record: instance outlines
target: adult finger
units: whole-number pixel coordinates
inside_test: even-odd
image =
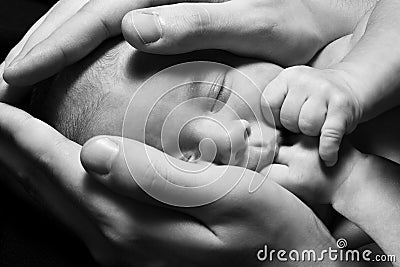
[[[154,199],[173,206],[186,207],[200,206],[214,201],[228,193],[237,183],[244,171],[240,171],[237,176],[237,169],[233,169],[226,166],[220,166],[197,164],[182,161],[165,154],[154,148],[133,140],[107,136],[108,137],[96,137],[88,141],[82,148],[81,159],[84,168],[105,185],[117,192],[147,203],[158,204]],[[231,173],[235,171],[236,177]]]
[[[80,146],[65,138],[54,129],[23,111],[0,102],[0,160],[16,177],[24,187],[28,188],[36,194],[51,211],[65,223],[74,229],[94,253],[95,250],[104,250],[104,242],[91,221],[87,219],[80,208],[76,208],[75,204],[80,202],[79,206],[85,206],[83,200],[86,195],[84,191],[86,174],[80,164],[79,159]],[[51,179],[47,179],[47,174],[51,174]],[[96,258],[100,257],[103,255],[95,255]]]
[[[5,66],[8,67],[9,63],[14,60],[16,56],[20,53],[27,41],[35,30],[41,25],[51,11],[53,10],[54,6],[50,9],[50,10],[37,21],[35,23],[28,31],[24,36],[18,43],[17,45],[13,47],[6,57],[4,63],[5,61]]]
[[[64,137],[54,129],[23,111],[6,104],[0,103],[0,161],[5,164],[22,179],[30,179],[31,181],[21,180],[23,184],[29,184],[36,189],[52,212],[64,222],[73,228],[81,239],[86,243],[96,259],[108,265],[113,262],[118,262],[112,254],[127,256],[126,252],[136,263],[138,259],[136,253],[141,252],[149,240],[159,253],[155,258],[173,255],[177,258],[182,259],[193,260],[200,257],[197,253],[206,254],[210,252],[210,248],[220,244],[219,240],[207,227],[196,220],[184,214],[178,213],[169,209],[146,206],[119,195],[115,194],[88,176],[80,163],[80,146]],[[164,244],[171,244],[171,249],[166,249]],[[180,255],[183,249],[187,250],[184,256]],[[185,230],[181,227],[185,223]]]
[[[80,166],[79,157],[80,146],[64,137],[53,128],[41,121],[33,117],[29,114],[21,110],[6,104],[0,102],[0,131],[1,135],[8,139],[11,143],[16,145],[23,155],[30,157],[30,161],[40,166],[46,171],[52,171],[54,175],[58,174],[60,178],[60,183],[64,183],[67,188],[71,189],[81,184],[74,184],[75,180],[70,178],[70,176],[81,177],[85,170]],[[71,164],[66,168],[66,161]],[[25,171],[22,167],[21,171]]]
[[[90,1],[73,16],[64,23],[47,38],[34,47],[27,53],[25,57],[13,62],[6,70],[4,74],[5,80],[9,83],[16,86],[25,86],[30,85],[49,77],[58,72],[66,66],[72,64],[85,56],[93,50],[106,39],[121,33],[121,23],[122,19],[127,12],[135,9],[158,5],[169,4],[180,1],[168,0],[141,0],[137,1],[127,0],[116,0],[114,1]]]
[[[30,87],[22,87],[12,86],[5,82],[3,77],[4,70],[15,60],[22,57],[33,47],[38,43],[48,37],[57,27],[63,23],[79,9],[87,0],[63,0],[58,2],[43,16],[34,24],[15,47],[8,54],[0,71],[1,78],[0,91],[0,101],[8,103],[18,103],[27,92],[33,88]]]
[[[30,88],[22,87],[10,86],[9,84],[4,81],[4,79],[0,78],[0,101],[4,103],[15,104],[20,103],[21,99],[21,92],[23,94]],[[5,63],[3,62],[0,66],[0,75],[2,75],[4,68]]]
[[[170,208],[193,217],[207,225],[211,232],[215,233],[215,238],[223,238],[223,242],[234,242],[223,231],[220,218],[228,217],[235,223],[229,225],[230,228],[241,227],[248,222],[249,218],[260,218],[260,210],[248,207],[259,207],[262,202],[262,212],[267,216],[280,214],[285,209],[285,217],[289,217],[287,221],[296,220],[296,212],[286,212],[290,210],[307,209],[304,204],[288,191],[270,179],[266,179],[256,190],[249,191],[249,186],[254,177],[262,175],[243,168],[232,166],[210,166],[206,169],[200,170],[197,164],[185,162],[181,166],[176,159],[168,156],[154,148],[149,147],[139,142],[119,137],[101,136],[89,140],[82,149],[81,160],[84,167],[93,177],[102,182],[105,186],[122,195],[150,204]],[[274,226],[282,222],[281,216],[272,216],[265,225],[265,235],[269,238],[273,233]],[[278,172],[271,171],[271,175]],[[217,244],[222,241],[217,239]],[[163,202],[170,205],[167,207]]]
[[[56,3],[50,10],[33,25],[24,37],[17,46],[21,46],[20,47],[19,51],[13,55],[7,58],[6,69],[14,60],[17,61],[22,58],[36,45],[40,42],[44,40],[51,34],[61,25],[70,18],[81,8],[90,0],[61,0]]]
[[[7,158],[5,153],[1,153],[2,161],[7,163],[9,167],[23,179],[33,179],[31,177],[51,175],[53,183],[57,184],[74,201],[80,202],[82,206],[90,210],[97,204],[93,202],[81,200],[87,199],[86,191],[87,187],[87,174],[81,165],[79,156],[80,154],[81,146],[67,139],[53,128],[22,110],[0,102],[0,127],[1,141],[12,145],[16,148],[8,153],[18,153],[23,156],[21,160],[24,160],[30,166],[21,168],[15,160],[11,157]]]
[[[145,52],[160,54],[178,54],[203,49],[222,49],[230,51],[239,50],[244,50],[244,44],[238,41],[237,32],[243,32],[241,22],[235,18],[241,17],[246,23],[250,16],[243,16],[246,3],[241,1],[223,1],[206,1],[209,2],[221,2],[219,3],[183,3],[165,6],[141,9],[130,12],[125,16],[122,22],[122,32],[126,40],[132,45],[138,49]],[[250,23],[246,25],[251,28]]]
[[[3,76],[5,68],[9,65],[10,62],[14,60],[16,56],[20,53],[27,41],[35,30],[40,26],[51,11],[55,7],[53,6],[50,10],[35,23],[28,31],[17,45],[13,47],[6,57],[0,66],[0,101],[8,103],[14,103],[20,99],[19,92],[23,92],[26,88],[17,87],[13,87],[4,81]]]
[[[341,107],[333,106],[328,108],[328,110],[325,122],[321,130],[320,142],[319,147],[319,153],[321,158],[325,163],[329,167],[335,165],[338,159],[338,154],[341,142],[344,134],[345,134],[347,125],[347,117],[340,108]]]

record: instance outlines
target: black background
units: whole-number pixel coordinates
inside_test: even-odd
[[[39,209],[29,201],[16,196],[9,187],[4,184],[4,179],[13,179],[13,177],[8,176],[6,171],[0,169],[0,266],[39,266],[44,267],[49,266],[93,266],[95,264],[88,251],[82,243],[56,220],[52,217]],[[42,16],[56,1],[48,0],[0,0],[0,58],[2,62],[9,51],[22,37],[32,24]]]

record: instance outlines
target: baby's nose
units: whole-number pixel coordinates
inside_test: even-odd
[[[235,165],[242,160],[245,151],[246,151],[248,138],[250,134],[250,124],[245,120],[235,120],[224,123],[210,118],[210,119],[201,118],[186,125],[181,132],[180,140],[181,148],[190,146],[200,152],[200,159],[206,161],[211,161],[218,164],[229,165]]]

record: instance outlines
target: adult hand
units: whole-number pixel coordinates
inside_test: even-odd
[[[190,266],[221,266],[240,263],[246,266],[260,266],[264,264],[256,259],[257,251],[267,245],[271,248],[321,248],[333,244],[333,240],[325,228],[308,207],[287,191],[273,182],[266,181],[256,193],[248,194],[248,183],[254,172],[246,171],[242,180],[228,195],[214,203],[196,208],[181,208],[164,205],[147,196],[135,183],[130,174],[120,147],[122,141],[119,137],[95,138],[86,144],[81,154],[84,166],[93,176],[88,175],[79,161],[81,147],[63,136],[54,129],[23,111],[5,104],[0,104],[0,161],[10,169],[24,186],[32,191],[64,222],[68,224],[87,245],[97,260],[104,264],[121,266],[121,264],[145,266],[154,266],[155,262],[171,266],[181,265]],[[156,172],[151,171],[145,163],[144,144],[131,140],[125,140],[130,151],[127,158],[137,160],[138,172],[146,176],[143,180],[154,186]],[[163,153],[148,147],[154,153],[159,153],[160,162],[156,165],[157,171],[171,174],[170,178],[181,184],[187,184],[191,177],[183,176],[162,162],[165,158]],[[231,179],[235,173],[243,174],[242,168],[232,168],[225,179]],[[130,197],[126,197],[114,193],[102,185],[103,184]],[[209,178],[195,175],[199,182]],[[103,165],[105,159],[113,159],[108,165]]]
[[[8,66],[5,77],[10,84],[22,86],[31,85],[56,73],[65,66],[77,61],[85,56],[107,38],[120,34],[122,20],[122,30],[128,42],[139,49],[147,52],[165,54],[182,53],[200,49],[218,48],[227,50],[237,54],[269,60],[285,65],[292,65],[298,63],[306,63],[318,50],[331,41],[350,32],[358,20],[374,1],[366,0],[360,5],[327,1],[275,0],[236,0],[226,1],[222,0],[186,1],[160,0],[148,0],[132,1],[128,0],[98,1],[91,0],[76,12],[66,11],[65,18],[59,19],[54,16],[39,27],[41,34],[33,34],[43,41],[36,46],[29,46]],[[145,7],[176,3],[177,2],[208,2],[206,3],[183,3],[153,8]],[[46,29],[45,25],[54,23],[58,27]],[[52,13],[65,12],[56,6]],[[78,3],[87,2],[83,0],[71,0]]]
[[[337,164],[333,167],[326,167],[319,157],[318,148],[318,138],[301,135],[297,135],[289,138],[293,144],[289,145],[288,144],[280,146],[275,162],[280,165],[282,175],[270,178],[292,192],[310,205],[321,204],[331,204],[338,188],[348,179],[354,167],[364,160],[365,156],[353,147],[346,141],[344,142],[340,152],[340,158]]]
[[[132,10],[151,6],[185,1],[161,0],[146,0],[134,1],[124,0],[108,1],[74,0],[60,0],[43,16],[32,26],[22,39],[10,52],[2,64],[0,83],[0,101],[14,103],[20,100],[31,88],[26,85],[31,85],[55,74],[66,66],[75,62],[87,55],[106,39],[121,33],[121,21],[125,14]],[[3,71],[25,58],[29,51],[28,64],[22,64],[22,73],[18,67],[17,72],[7,70],[12,74],[8,84],[3,78]],[[18,73],[22,74],[20,78]]]
[[[247,266],[257,266],[256,252],[265,245],[271,248],[300,249],[312,248],[318,250],[332,244],[332,239],[323,225],[310,209],[289,192],[270,180],[266,180],[259,189],[249,194],[249,185],[255,176],[259,180],[261,175],[239,167],[210,165],[204,172],[193,172],[189,174],[175,166],[185,167],[189,170],[188,166],[194,164],[185,162],[179,165],[178,160],[162,153],[155,149],[132,140],[109,136],[90,139],[83,147],[81,154],[81,161],[86,170],[96,179],[117,193],[132,199],[154,205],[176,210],[191,216],[206,226],[218,240],[205,257],[213,260],[217,263],[232,263]],[[207,199],[219,190],[214,188],[204,191],[197,189],[218,177],[222,180],[219,185],[230,184],[239,174],[241,179],[231,191],[222,198],[209,204],[193,208],[187,208],[166,206],[145,194],[142,189],[152,196],[158,198],[162,196],[171,199],[179,198],[180,203],[193,203]],[[272,167],[270,176],[280,176],[280,170]],[[298,262],[294,263],[284,262],[283,266],[295,265],[300,266]],[[182,190],[174,188],[171,184],[180,185]],[[274,266],[280,266],[276,261]],[[202,254],[197,254],[202,258]]]
[[[168,266],[177,266],[177,261],[191,267],[192,261],[189,257],[202,248],[212,244],[213,240],[203,226],[192,218],[171,210],[153,207],[127,199],[113,193],[90,177],[82,167],[79,158],[81,146],[67,139],[51,127],[20,110],[0,102],[0,161],[21,184],[63,222],[67,225],[85,242],[95,259],[103,265],[112,266],[159,266],[160,262]]]
[[[0,67],[0,101],[10,103],[15,103],[21,100],[21,99],[26,93],[30,91],[31,87],[23,87],[11,86],[10,84],[6,83],[3,77],[4,71],[16,58],[18,56],[26,56],[27,52],[49,36],[54,31],[64,23],[88,2],[90,0],[61,0],[55,4],[52,8],[35,23],[28,31],[15,47],[10,51],[5,60]]]

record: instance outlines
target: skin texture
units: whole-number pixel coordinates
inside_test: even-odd
[[[150,199],[133,183],[122,154],[117,155],[106,175],[99,175],[93,167],[96,161],[91,160],[94,155],[108,155],[104,152],[94,151],[96,144],[95,139],[87,145],[81,156],[84,166],[91,176],[83,170],[76,158],[80,146],[65,139],[53,129],[22,112],[17,112],[13,108],[3,105],[2,125],[5,133],[15,139],[9,145],[18,144],[25,140],[20,148],[27,153],[40,150],[36,157],[25,160],[29,166],[45,166],[51,162],[41,173],[45,178],[42,184],[31,184],[50,206],[79,233],[100,261],[116,261],[122,258],[128,261],[137,261],[138,257],[132,257],[140,252],[139,246],[134,246],[145,240],[160,244],[160,252],[163,248],[167,255],[160,255],[160,260],[170,259],[168,255],[182,255],[182,247],[186,248],[188,258],[176,257],[182,262],[209,264],[224,259],[218,251],[222,251],[226,255],[233,255],[239,251],[245,255],[254,255],[253,247],[266,243],[279,247],[324,247],[332,241],[324,228],[305,205],[292,195],[271,180],[263,184],[262,190],[257,191],[257,197],[248,198],[248,182],[254,174],[247,172],[248,176],[235,191],[216,205],[206,206],[199,209],[178,209],[179,212],[193,216],[207,225],[211,230],[219,232],[218,239],[223,240],[225,245],[221,247],[211,234],[204,233],[204,242],[191,239],[204,227],[188,221],[189,229],[183,233],[181,226],[182,220],[179,215],[174,222],[170,221],[169,209],[158,209],[159,204]],[[177,241],[175,235],[151,235],[153,229],[148,222],[158,221],[157,226],[169,225],[184,235]],[[143,160],[138,151],[143,150],[143,145],[134,141],[128,141],[133,163]],[[186,183],[188,178],[163,167],[163,154],[158,152],[161,160],[158,171],[169,173],[177,182]],[[141,209],[135,205],[135,209],[124,209],[130,202],[118,195],[125,194],[149,205]],[[64,199],[58,192],[56,187],[45,186],[47,182],[57,178],[62,178],[58,182],[70,198]],[[139,73],[153,68],[145,63],[151,61],[136,56]],[[253,238],[249,241],[253,246],[237,248],[235,241],[248,238],[250,231]],[[73,207],[67,206],[71,198],[75,204],[79,200],[85,211],[74,211]],[[149,216],[138,221],[138,210],[147,210]],[[218,170],[213,167],[205,177],[199,177],[192,182],[213,177],[212,172]],[[119,193],[115,194],[98,185],[94,178]],[[289,239],[278,238],[283,230],[287,233],[288,229],[295,231],[288,235]],[[161,68],[177,62],[168,57],[167,62],[161,60]],[[300,235],[311,232],[317,233],[313,240]],[[20,173],[25,181],[31,181],[30,173]],[[13,158],[9,155],[2,159],[12,166]],[[65,168],[65,163],[73,159],[76,164],[72,167]],[[111,140],[121,145],[121,139],[114,136]],[[67,218],[82,218],[82,221],[72,221]],[[93,214],[95,218],[88,219],[85,214]],[[86,227],[92,227],[93,231],[87,232]],[[65,207],[64,212],[60,213],[60,206]],[[158,211],[166,212],[164,218]],[[115,121],[114,115],[107,122]],[[91,179],[88,186],[81,187]],[[123,93],[120,99],[127,99]],[[117,101],[118,106],[120,110],[121,101]],[[48,151],[49,143],[54,145]],[[218,219],[229,217],[228,221]],[[238,232],[244,235],[230,235]],[[281,175],[277,172],[270,177]],[[215,248],[216,244],[220,250],[208,249]],[[50,161],[54,156],[58,161]],[[255,204],[258,208],[248,208]],[[169,244],[167,249],[161,244]],[[136,68],[130,68],[132,74]],[[254,229],[263,229],[259,233]],[[143,255],[144,263],[148,259]],[[263,211],[264,216],[260,216],[260,211]],[[167,227],[166,232],[173,232]],[[261,217],[269,219],[264,222]],[[124,93],[121,88],[117,92]],[[66,152],[59,155],[59,151]],[[147,164],[138,164],[139,167]],[[288,214],[294,217],[287,218]],[[237,171],[236,166],[232,171]],[[110,210],[116,211],[110,214]],[[268,236],[267,242],[264,237]],[[49,195],[50,191],[55,193]]]
[[[22,129],[21,127],[20,129]],[[37,151],[36,150],[36,152],[37,152]]]
[[[94,135],[108,133],[121,134],[125,137],[146,143],[176,157],[189,161],[207,161],[219,164],[245,167],[259,172],[272,162],[279,134],[273,125],[263,120],[260,107],[261,91],[282,69],[278,66],[268,63],[263,63],[238,57],[221,51],[200,52],[176,57],[150,56],[137,51],[125,42],[119,43],[115,41],[106,46],[105,51],[98,51],[96,57],[100,56],[99,64],[87,67],[83,72],[88,74],[87,79],[99,79],[101,84],[93,84],[102,88],[92,89],[96,93],[92,96],[78,95],[74,92],[93,85],[71,78],[81,70],[80,65],[73,66],[60,74],[52,83],[45,98],[38,102],[37,110],[41,108],[43,102],[47,103],[45,110],[41,112],[44,119],[50,123],[59,125],[58,129],[65,133],[79,131],[74,138],[82,143]],[[91,118],[80,120],[75,128],[79,128],[84,121],[90,125],[90,129],[65,129],[62,122],[66,117],[61,114],[78,113],[74,108],[75,103],[88,106],[86,113],[93,114]],[[211,59],[218,59],[232,66],[208,62],[202,62],[186,64],[162,72],[144,83],[159,70],[175,63]],[[209,154],[211,149],[205,149],[201,155],[198,144],[204,139],[212,140],[215,145],[215,155]],[[217,99],[222,87],[227,96]],[[97,110],[95,104],[100,97],[101,101]],[[96,71],[96,77],[90,75],[92,71]],[[112,76],[107,79],[111,69]],[[53,117],[49,114],[59,114]]]
[[[363,0],[356,4],[341,0],[324,1],[304,0],[288,1],[274,0],[228,1],[212,0],[190,4],[183,3],[157,8],[162,23],[151,27],[146,27],[147,23],[142,24],[142,28],[131,19],[141,14],[133,10],[141,8],[140,12],[150,13],[156,10],[144,8],[165,4],[171,4],[182,1],[170,1],[162,0],[156,1],[146,0],[138,1],[120,0],[112,3],[100,1],[76,0],[72,1],[60,1],[49,14],[48,19],[35,25],[32,30],[10,54],[7,60],[7,78],[13,85],[25,86],[42,80],[85,56],[107,38],[118,35],[123,32],[128,42],[143,51],[161,54],[182,53],[202,49],[219,48],[241,55],[265,59],[285,65],[308,62],[320,49],[331,41],[350,33],[354,28],[358,20],[375,2],[374,0]],[[140,42],[144,36],[151,36],[150,30],[161,27],[163,35],[159,41],[146,45]],[[4,98],[9,100],[18,97],[3,83]],[[20,95],[30,89],[19,88]],[[169,25],[177,25],[170,29]],[[147,22],[155,21],[150,18]],[[249,45],[254,48],[248,50]],[[138,34],[138,28],[142,35]]]
[[[265,89],[265,96],[272,106],[275,119],[292,132],[299,132],[311,136],[320,136],[320,157],[329,166],[334,165],[338,158],[338,153],[341,141],[344,135],[352,132],[360,122],[368,120],[398,105],[400,81],[398,74],[400,67],[400,54],[397,47],[400,37],[400,20],[398,16],[400,9],[399,1],[385,0],[378,3],[371,11],[367,13],[357,26],[353,45],[347,54],[339,61],[325,69],[320,70],[302,66],[297,66],[286,69]],[[315,110],[321,111],[316,114]]]
[[[267,122],[261,119],[260,103],[261,91],[238,72],[227,74],[230,87],[240,98],[232,94],[226,105],[217,112],[210,112],[210,101],[204,101],[210,90],[210,86],[220,74],[233,70],[223,65],[208,65],[204,62],[194,68],[185,65],[173,72],[162,72],[145,86],[139,86],[157,71],[173,64],[196,60],[208,60],[213,58],[221,62],[235,66],[249,77],[259,87],[263,87],[279,73],[281,69],[271,64],[242,59],[222,52],[195,53],[178,57],[150,56],[138,52],[124,43],[111,43],[98,52],[96,56],[108,58],[114,57],[113,62],[109,67],[114,70],[116,65],[120,70],[113,79],[119,83],[112,82],[113,87],[106,87],[106,109],[100,108],[98,114],[93,120],[98,123],[80,142],[84,142],[92,136],[103,134],[120,135],[146,143],[162,150],[161,142],[161,128],[167,115],[178,105],[192,97],[188,92],[191,87],[181,86],[171,91],[174,87],[183,83],[198,81],[200,76],[206,83],[198,89],[195,101],[183,106],[176,112],[172,112],[168,123],[164,125],[167,132],[164,136],[164,147],[170,155],[192,161],[197,161],[189,155],[197,156],[199,141],[203,138],[209,138],[217,143],[219,151],[213,162],[225,165],[237,150],[237,145],[247,145],[250,152],[253,144],[260,144],[259,139],[264,140],[264,148],[268,153],[274,148],[274,134]],[[313,179],[318,178],[317,169],[321,173],[320,177],[324,177],[325,170],[320,170],[319,157],[314,157],[317,141],[312,138],[307,142],[312,145],[301,146],[302,138],[296,141],[287,141],[276,160],[282,166],[276,168],[280,174],[273,179],[296,193],[309,203],[330,203],[331,196],[342,180],[346,178],[359,158],[349,155],[360,152],[345,153],[340,165],[330,175],[327,179],[316,186]],[[47,97],[53,100],[47,113],[60,112],[73,112],[70,107],[76,103],[62,96],[68,89],[63,78],[74,75],[74,69],[80,70],[77,66],[73,66],[58,77],[52,85],[53,89]],[[252,129],[247,141],[230,144],[226,142],[226,132],[217,128],[207,128],[211,120],[202,117],[186,131],[177,132],[186,122],[197,116],[207,116],[229,127],[234,126],[230,132],[231,136],[243,136],[247,124]],[[339,60],[332,58],[346,51],[350,39],[346,37],[347,42],[337,41],[341,45],[332,44],[333,50],[314,62],[316,66],[322,67],[326,60]],[[265,162],[271,159],[271,154],[267,153],[267,159],[261,158],[256,163],[239,161],[230,163],[231,165],[242,166],[258,171],[265,167]],[[179,135],[184,141],[182,145],[183,156],[171,148]],[[125,130],[122,132],[122,119],[127,109]],[[136,95],[132,104],[128,109],[128,103],[131,95]],[[205,154],[204,158],[198,157],[199,161],[210,161]],[[305,162],[310,162],[310,167],[304,168]],[[307,186],[299,187],[299,180]],[[94,67],[102,76],[101,68]],[[258,118],[262,126],[255,124]],[[252,107],[253,114],[247,105]],[[309,185],[310,189],[304,190]],[[106,85],[111,83],[107,80]]]

